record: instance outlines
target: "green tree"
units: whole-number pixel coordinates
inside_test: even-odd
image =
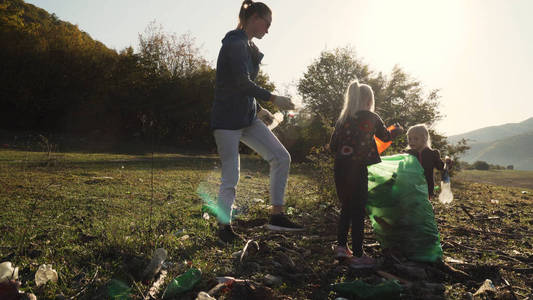
[[[312,114],[315,116],[321,115],[332,126],[338,117],[343,105],[344,95],[349,82],[357,78],[361,82],[366,82],[371,74],[367,65],[361,62],[356,56],[352,48],[340,48],[330,51],[325,51],[309,66],[297,85],[298,92],[302,96],[303,104],[307,106]]]

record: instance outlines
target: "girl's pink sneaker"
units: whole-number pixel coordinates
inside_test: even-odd
[[[364,255],[360,256],[362,257],[352,257],[350,260],[349,267],[353,269],[357,269],[370,268],[374,267],[376,263],[374,259],[368,256]]]
[[[353,256],[353,254],[351,250],[349,248],[337,245],[337,246],[334,247],[334,252],[335,258],[349,258]]]

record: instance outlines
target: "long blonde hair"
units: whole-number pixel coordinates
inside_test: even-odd
[[[337,121],[337,124],[343,124],[348,117],[355,117],[356,112],[363,110],[368,110],[373,112],[375,107],[374,100],[374,94],[372,89],[369,85],[365,84],[359,84],[358,80],[356,79],[349,84],[345,94],[343,108]],[[368,103],[371,102],[370,108],[368,108]]]
[[[409,137],[409,135],[418,135],[424,139],[425,143],[428,148],[431,148],[431,138],[427,127],[425,124],[421,123],[422,124],[417,124],[410,127],[407,131],[407,137]],[[410,149],[409,145],[407,149]]]

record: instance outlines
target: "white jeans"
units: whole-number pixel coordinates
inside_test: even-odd
[[[238,182],[240,169],[239,142],[241,141],[255,151],[270,164],[270,190],[271,204],[275,206],[279,206],[284,204],[284,194],[287,182],[291,159],[290,155],[286,149],[272,132],[262,121],[256,118],[249,127],[236,130],[228,130],[220,129],[214,130],[214,135],[222,165],[222,175],[218,198],[218,206],[229,218],[219,218],[220,222],[227,223],[231,218],[231,211],[235,198],[236,186]]]

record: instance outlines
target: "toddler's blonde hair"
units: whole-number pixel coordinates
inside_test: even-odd
[[[369,85],[365,84],[359,84],[358,80],[356,79],[349,84],[345,94],[343,108],[338,119],[337,123],[343,123],[349,117],[355,117],[356,112],[367,109],[369,101],[371,102],[370,108],[368,110],[373,112],[375,104],[374,103],[374,94],[372,89]]]
[[[410,127],[407,131],[407,137],[409,137],[409,135],[417,135],[421,137],[425,140],[425,143],[428,148],[431,148],[431,138],[429,134],[429,132],[426,125],[424,124],[417,124],[415,125]],[[408,148],[410,148],[409,145]]]

